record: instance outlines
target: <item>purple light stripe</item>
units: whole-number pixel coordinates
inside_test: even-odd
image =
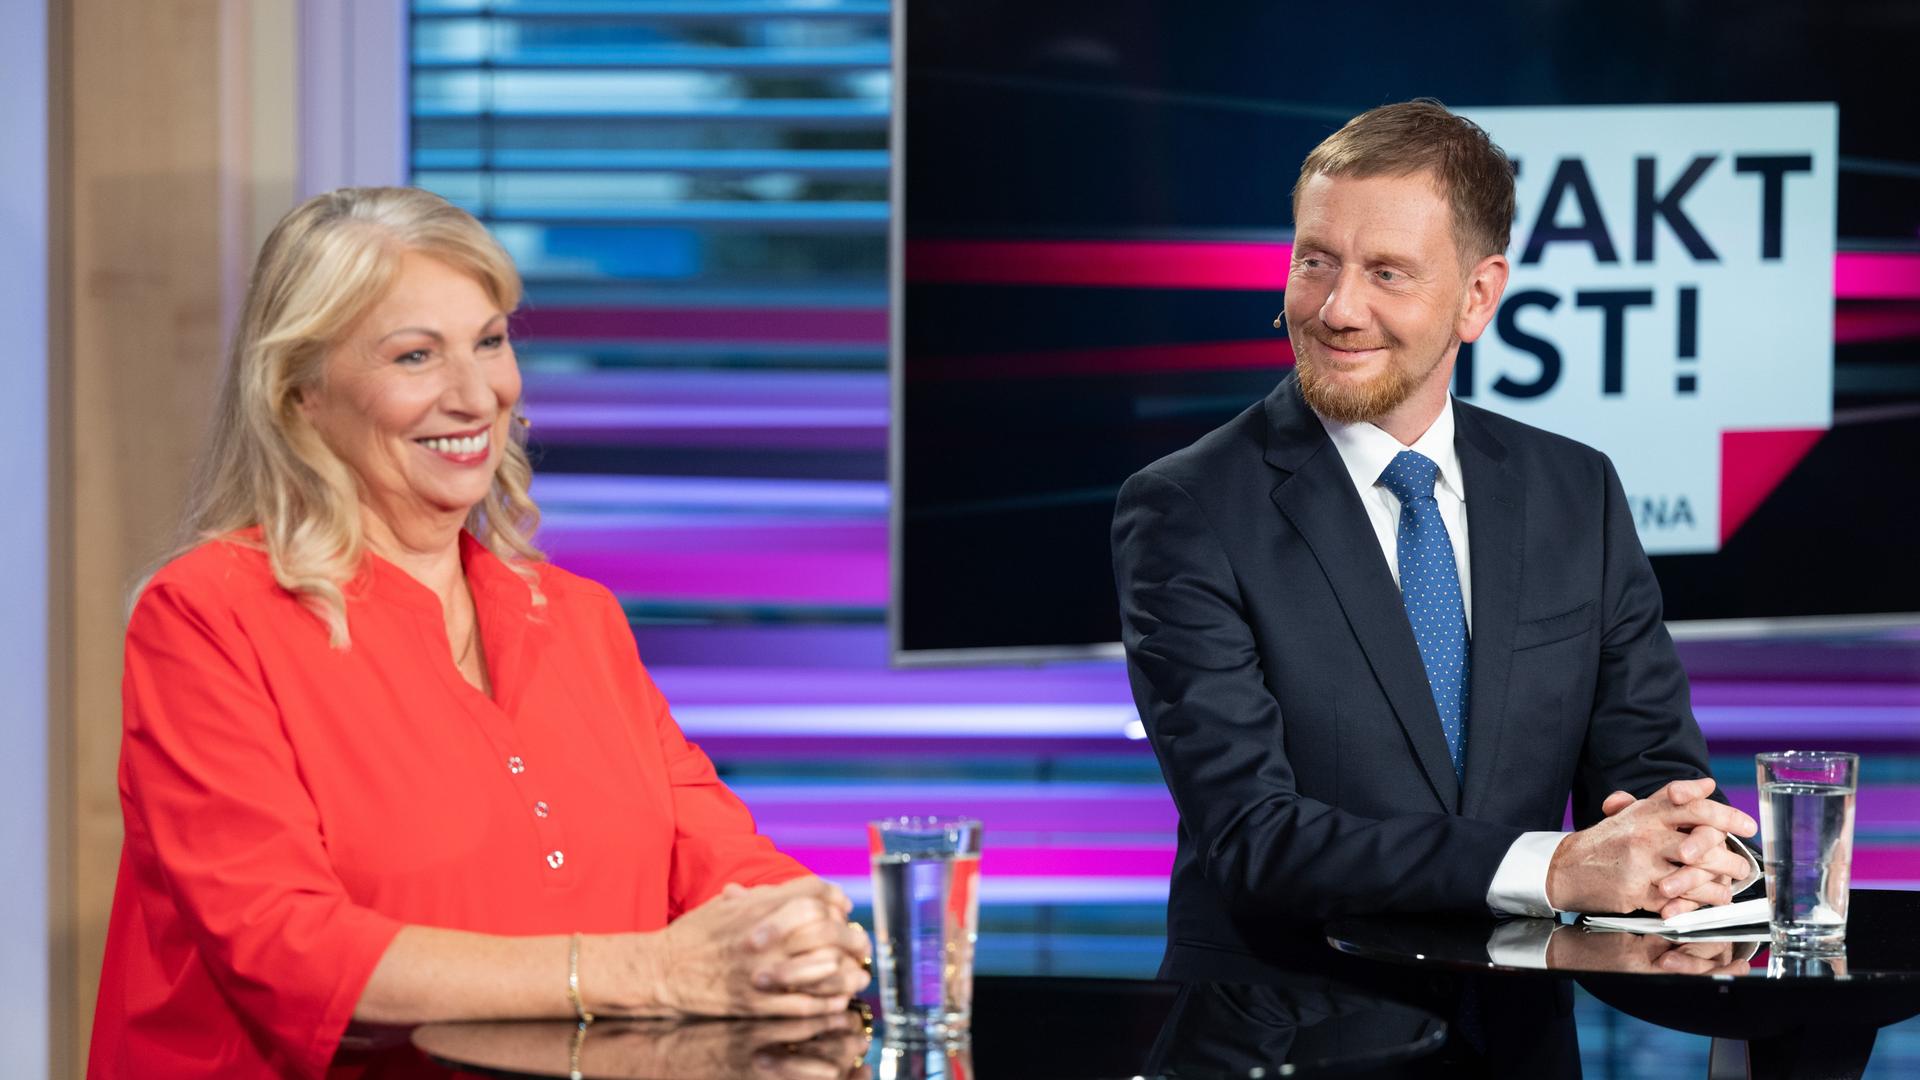
[[[947,704],[847,702],[825,703],[823,694],[805,704],[705,704],[698,693],[678,694],[676,710],[688,732],[700,734],[749,735],[812,734],[849,736],[966,735],[1100,736],[1108,731],[1121,738],[1126,725],[1136,718],[1131,704],[1047,704],[1041,703]],[[1701,725],[1710,742],[1720,738],[1813,738],[1827,740],[1900,736],[1913,746],[1920,746],[1910,710],[1899,708],[1776,709],[1782,715],[1766,716],[1753,709],[1731,710],[1726,714],[1702,711]]]
[[[641,447],[695,448],[721,450],[757,450],[772,454],[787,450],[848,450],[878,453],[886,448],[885,426],[848,425],[843,427],[721,426],[699,427],[620,427],[590,428],[558,423],[543,426],[538,440],[545,446],[578,445]]]
[[[1036,758],[1098,758],[1152,761],[1151,747],[1145,742],[1106,735],[1078,737],[1006,735],[984,736],[836,736],[728,734],[702,734],[696,741],[714,760],[786,762],[803,761],[830,762],[854,759],[869,762],[895,762],[906,768],[927,760],[1010,760],[1030,762]]]
[[[1100,823],[1096,826],[1064,820],[1032,824],[996,803],[987,802],[970,805],[969,816],[1021,822],[1019,826],[1002,825],[994,830],[996,844],[1016,843],[1053,847],[1126,845],[1174,848],[1178,825],[1177,816],[1170,809],[1163,818],[1136,814],[1140,819],[1131,827]],[[915,813],[924,802],[877,804],[838,817],[794,818],[775,808],[764,808],[749,802],[761,831],[783,848],[796,845],[835,846],[859,841],[869,820],[896,817],[905,809]]]
[[[807,405],[886,406],[889,386],[884,372],[787,371],[748,370],[640,371],[606,370],[552,372],[528,371],[524,376],[524,391],[529,410],[544,418],[543,410],[554,405],[604,403],[624,405],[725,403],[743,405]]]
[[[887,484],[873,481],[785,480],[750,478],[716,478],[548,473],[534,476],[532,495],[543,504],[595,506],[654,506],[861,511],[883,514],[888,504]]]
[[[809,669],[885,671],[888,647],[885,627],[877,625],[799,623],[795,624],[747,624],[648,625],[637,628],[636,635],[643,656],[658,675],[662,668],[684,668],[691,671],[724,673],[736,666],[783,670],[796,673]]]
[[[1889,706],[1814,706],[1770,708],[1757,706],[1695,707],[1696,719],[1710,743],[1717,738],[1859,738],[1907,740],[1920,744],[1913,707],[1893,704]]]
[[[887,342],[887,313],[885,308],[739,307],[660,308],[529,306],[515,314],[516,334],[538,341],[730,341],[784,344],[827,343],[868,346]]]
[[[1863,785],[1856,794],[1855,817],[1856,829],[1889,827],[1893,828],[1920,829],[1920,784]],[[1730,804],[1758,818],[1758,796],[1756,788],[1729,786],[1725,793]]]
[[[1038,705],[1069,703],[1132,706],[1124,666],[1117,664],[1063,666],[1058,668],[926,669],[838,669],[653,667],[654,679],[673,701],[680,705],[945,704],[957,702]]]
[[[765,831],[791,837],[794,830],[830,829],[859,831],[866,821],[930,807],[964,808],[967,815],[1017,823],[1021,835],[1075,834],[1088,837],[1116,833],[1138,836],[1145,833],[1155,842],[1172,844],[1178,824],[1178,813],[1164,788],[1142,786],[1134,793],[1118,796],[1068,790],[1052,797],[998,795],[986,789],[959,796],[910,790],[884,795],[868,792],[866,784],[830,803],[787,801],[742,784],[734,790],[746,802]]]
[[[1040,668],[1018,667],[955,670],[949,669],[820,668],[800,671],[779,667],[661,667],[654,676],[680,700],[720,703],[947,702],[962,696],[973,702],[1033,702],[1126,703],[1132,701],[1124,665],[1117,660]],[[1861,710],[1878,719],[1883,708],[1920,708],[1920,685],[1827,683],[1715,683],[1694,683],[1694,697],[1715,724],[1739,726],[1741,717],[1751,715],[1766,719],[1769,713],[1785,707],[1800,716],[1807,708],[1849,715]],[[865,665],[879,658],[863,649],[849,660]],[[1920,712],[1907,732],[1920,747]],[[1809,733],[1832,729],[1825,723],[1809,726]],[[1758,726],[1772,732],[1777,726],[1767,721]]]
[[[683,729],[693,738],[731,734],[877,735],[882,737],[903,735],[1046,736],[1100,737],[1110,734],[1121,738],[1126,725],[1137,718],[1132,705],[1027,705],[1005,704],[884,705],[856,704],[788,706],[754,705],[676,705],[672,711]]]
[[[619,431],[629,428],[681,428],[722,427],[736,429],[775,428],[885,428],[889,417],[885,407],[842,406],[838,407],[734,404],[725,406],[696,403],[598,404],[548,404],[540,408],[540,431],[543,438],[553,429],[593,432]]]
[[[1730,707],[1751,705],[1840,707],[1901,705],[1920,710],[1920,683],[1845,682],[1695,681],[1691,687],[1694,703],[1718,707]],[[1920,711],[1914,714],[1914,733],[1920,739]]]
[[[675,515],[680,521],[633,523],[578,522],[579,527],[544,530],[539,534],[540,543],[559,561],[558,552],[625,552],[639,561],[657,554],[691,553],[775,557],[786,552],[798,555],[828,553],[885,561],[885,550],[874,551],[876,536],[884,544],[884,524],[842,519],[771,519],[757,515],[743,520],[717,515],[685,522],[686,515]]]
[[[803,510],[731,510],[727,509],[619,507],[602,510],[562,505],[559,509],[543,510],[542,537],[551,529],[555,533],[591,535],[611,532],[702,531],[725,536],[742,533],[799,530],[825,536],[838,534],[835,530],[848,530],[844,544],[869,539],[867,532],[879,523],[870,514],[860,512],[810,514]]]

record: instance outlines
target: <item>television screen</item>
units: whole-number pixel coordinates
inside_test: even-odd
[[[1430,95],[1480,122],[1516,163],[1518,199],[1507,293],[1492,326],[1458,360],[1457,397],[1602,448],[1619,469],[1673,620],[1768,620],[1920,613],[1907,494],[1920,488],[1920,129],[1896,77],[1920,39],[1920,24],[1896,5],[1763,3],[1727,10],[1659,4],[1298,7],[1258,2],[911,0],[896,8],[893,647],[900,663],[1083,656],[1114,652],[1119,632],[1107,538],[1114,497],[1126,476],[1221,424],[1268,393],[1292,364],[1279,313],[1291,239],[1290,192],[1305,153],[1354,114],[1377,104]]]

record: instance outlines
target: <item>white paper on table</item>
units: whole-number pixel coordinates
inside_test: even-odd
[[[1702,908],[1667,919],[1640,917],[1586,916],[1583,921],[1589,928],[1665,935],[1682,934],[1767,923],[1770,916],[1769,902],[1765,897],[1736,903]],[[1757,936],[1739,935],[1738,940],[1766,940],[1767,934]]]

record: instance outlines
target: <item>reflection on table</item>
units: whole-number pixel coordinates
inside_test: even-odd
[[[1239,1078],[1265,1075],[1344,1076],[1419,1061],[1444,1046],[1447,1026],[1430,1012],[1326,979],[1280,975],[1277,984],[1256,986],[1158,983],[1132,980],[1023,978],[980,978],[973,1034],[967,1041],[934,1044],[894,1042],[864,1011],[819,1020],[666,1022],[601,1020],[586,1027],[560,1022],[437,1024],[414,1029],[409,1046],[370,1047],[337,1063],[338,1075],[370,1080],[478,1075],[517,1077],[604,1077],[703,1080],[744,1077],[780,1080],[941,1080],[1126,1077]]]
[[[584,1025],[567,1022],[462,1023],[425,1025],[412,1031],[412,1044],[436,1061],[508,1075],[643,1078],[650,1080],[717,1080],[735,1077],[771,1080],[837,1080],[866,1077],[870,1037],[864,1013],[851,1010],[823,1018],[695,1021],[607,1020]]]
[[[1474,917],[1371,917],[1336,920],[1327,926],[1328,943],[1345,953],[1374,960],[1476,971],[1494,969],[1559,971],[1573,973],[1862,981],[1920,986],[1920,891],[1854,890],[1846,951],[1828,956],[1775,956],[1767,943],[1765,927],[1743,927],[1717,933],[1682,935],[1633,934],[1541,919],[1497,919]]]
[[[1326,927],[1329,944],[1353,957],[1398,964],[1415,971],[1489,972],[1550,971],[1572,974],[1594,997],[1619,1010],[1668,1028],[1746,1044],[1715,1048],[1715,1055],[1742,1058],[1753,1076],[1856,1076],[1869,1058],[1877,1029],[1920,1013],[1920,892],[1854,890],[1845,953],[1819,956],[1775,954],[1769,945],[1752,933],[1664,936],[1601,931],[1549,921],[1454,917],[1372,917],[1337,920]]]
[[[1336,1075],[1415,1060],[1440,1049],[1448,1035],[1445,1023],[1431,1013],[1335,983],[1287,985],[1192,984],[1183,986],[1143,1073],[1173,1077],[1246,1077],[1283,1065],[1295,1076]]]

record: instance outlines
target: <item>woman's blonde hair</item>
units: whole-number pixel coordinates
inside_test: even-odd
[[[360,573],[366,553],[357,478],[327,447],[300,408],[301,393],[321,383],[325,358],[346,332],[388,291],[406,252],[428,255],[474,277],[503,312],[513,312],[521,299],[522,284],[509,256],[477,220],[439,196],[415,188],[342,188],[308,199],[281,220],[265,242],[252,273],[241,321],[225,366],[209,442],[197,469],[176,554],[211,539],[258,525],[275,578],[327,625],[334,647],[349,645],[345,587]],[[470,513],[465,528],[528,581],[536,604],[543,602],[532,563],[544,558],[531,541],[540,516],[529,494],[531,474],[522,424],[511,423],[500,466],[487,496]]]

